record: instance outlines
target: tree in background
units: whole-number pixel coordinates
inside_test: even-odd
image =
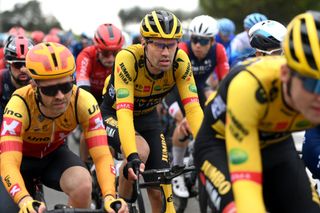
[[[50,29],[54,27],[62,29],[60,24],[57,19],[53,16],[43,16],[39,2],[35,0],[28,2],[24,4],[15,4],[13,11],[5,11],[0,14],[0,32],[7,32],[11,27],[16,26],[20,26],[29,31],[40,30],[46,33],[48,33]]]
[[[219,18],[226,17],[231,19],[235,22],[237,26],[243,26],[243,19],[249,14],[253,12],[259,12],[264,14],[270,19],[276,20],[286,25],[295,15],[308,10],[320,10],[320,0],[290,0],[292,1],[284,0],[261,0],[257,1],[247,0],[208,0],[199,0],[200,6],[205,12],[205,13],[214,17]],[[244,29],[238,27],[236,31],[241,31]]]

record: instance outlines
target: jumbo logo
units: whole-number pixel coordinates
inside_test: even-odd
[[[248,159],[248,155],[244,150],[233,148],[235,149],[231,149],[229,155],[230,153],[230,160],[232,164],[238,165],[243,163],[247,161]]]
[[[124,98],[129,96],[129,91],[128,90],[124,88],[121,88],[117,90],[117,98]]]
[[[197,93],[197,89],[195,85],[194,84],[190,84],[192,85],[189,85],[189,90],[194,93]]]
[[[212,182],[214,186],[218,191],[220,195],[224,195],[228,193],[231,189],[231,182],[226,179],[225,175],[207,160],[202,164],[201,169],[207,178]]]

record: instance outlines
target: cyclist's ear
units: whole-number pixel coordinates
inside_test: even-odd
[[[141,45],[144,47],[146,47],[146,39],[142,37],[141,40]]]

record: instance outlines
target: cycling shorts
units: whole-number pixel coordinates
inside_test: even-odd
[[[161,130],[161,126],[159,118],[156,109],[151,112],[140,116],[134,116],[134,123],[136,134],[140,135],[146,140],[148,144],[150,149],[150,153],[147,161],[145,164],[145,170],[152,169],[158,169],[167,168],[171,165],[169,163],[167,146],[165,138]],[[103,119],[105,123],[106,129],[108,136],[108,143],[116,152],[121,153],[121,145],[119,135],[116,115],[114,111],[109,110],[106,114]],[[155,177],[149,176],[151,177],[143,177],[148,181],[155,180]]]

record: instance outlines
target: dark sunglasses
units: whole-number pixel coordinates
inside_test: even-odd
[[[22,69],[21,68],[26,66],[25,62],[12,62],[10,63],[14,68],[18,69]]]
[[[148,45],[149,44],[153,44],[156,48],[160,50],[164,50],[166,48],[171,49],[175,48],[178,42],[177,41],[173,43],[163,43],[151,40],[147,40]]]
[[[303,88],[307,91],[315,94],[320,95],[320,80],[319,80],[312,78],[304,76],[303,76],[299,73],[290,68],[292,71],[292,76],[295,76],[299,78],[302,82]]]
[[[116,56],[119,51],[99,51],[99,52],[103,57],[107,57],[112,56],[110,55]]]
[[[64,94],[66,94],[72,90],[73,86],[73,82],[65,82],[67,83],[55,84],[57,85],[48,86],[38,87],[43,94],[47,96],[54,96],[60,91]]]
[[[191,36],[191,42],[195,44],[200,43],[201,46],[204,46],[209,44],[211,38],[207,38],[196,36]]]

